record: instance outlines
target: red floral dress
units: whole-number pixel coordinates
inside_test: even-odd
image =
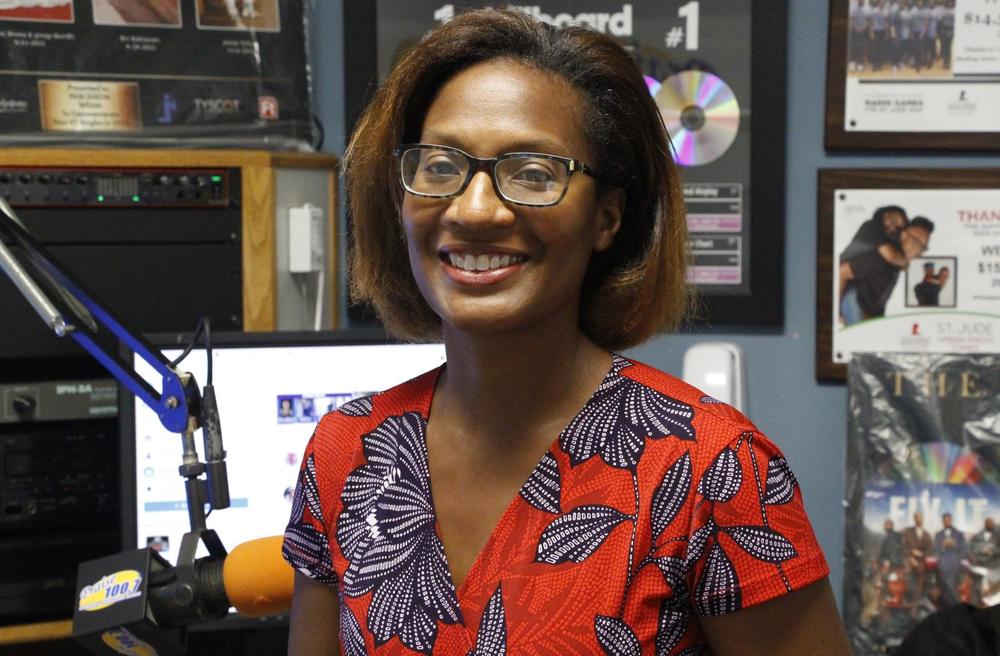
[[[307,447],[284,543],[285,558],[306,575],[336,587],[340,601],[342,654],[454,654],[478,656],[512,654],[708,654],[697,616],[729,613],[772,599],[826,576],[829,571],[805,513],[798,486],[781,452],[740,413],[666,374],[616,355],[611,368],[595,394],[558,436],[503,515],[460,589],[454,587],[436,522],[424,432],[439,369],[375,396],[353,400],[323,418]]]

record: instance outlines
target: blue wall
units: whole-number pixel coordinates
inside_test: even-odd
[[[753,334],[715,330],[711,334],[663,336],[629,352],[630,356],[679,375],[685,349],[706,338],[733,341],[743,349],[748,379],[748,413],[761,430],[781,445],[799,479],[815,530],[830,562],[832,585],[840,598],[842,582],[844,463],[846,431],[846,393],[843,385],[817,384],[814,373],[815,327],[816,175],[819,168],[902,167],[952,167],[996,165],[996,158],[939,156],[826,155],[822,146],[825,93],[825,63],[828,3],[812,0],[789,2],[787,128],[785,283],[786,287],[785,326],[779,333]],[[323,149],[342,156],[346,140],[343,133],[342,0],[314,0],[312,28],[313,80],[316,111],[328,131]]]

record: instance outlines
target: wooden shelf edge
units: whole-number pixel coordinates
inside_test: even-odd
[[[15,644],[65,639],[71,637],[72,631],[72,620],[59,620],[46,622],[0,627],[0,645]]]
[[[253,150],[189,149],[152,149],[40,148],[0,148],[0,162],[7,166],[88,166],[98,168],[105,166],[151,166],[158,167],[181,166],[217,166],[222,167],[245,166],[269,166],[293,168],[336,168],[339,159],[328,153],[317,153]]]

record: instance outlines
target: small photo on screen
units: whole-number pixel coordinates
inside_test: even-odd
[[[311,397],[302,396],[298,400],[296,416],[298,421],[303,422],[315,422],[316,420],[314,399]]]
[[[330,403],[330,410],[335,410],[345,403],[346,403],[359,395],[348,393],[329,394]]]
[[[330,411],[337,408],[331,395],[326,395],[324,396],[318,396],[313,398],[314,408],[314,415],[317,421]]]
[[[279,423],[293,423],[297,420],[295,408],[297,397],[290,395],[278,396],[277,403],[277,418]]]
[[[181,27],[181,16],[179,0],[92,0],[94,23],[104,25],[137,25],[153,27]]]

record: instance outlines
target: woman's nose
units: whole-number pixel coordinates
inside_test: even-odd
[[[513,213],[495,189],[491,176],[485,170],[475,173],[463,193],[453,200],[449,213],[453,221],[465,224],[479,224],[500,225],[508,223],[513,219]]]

